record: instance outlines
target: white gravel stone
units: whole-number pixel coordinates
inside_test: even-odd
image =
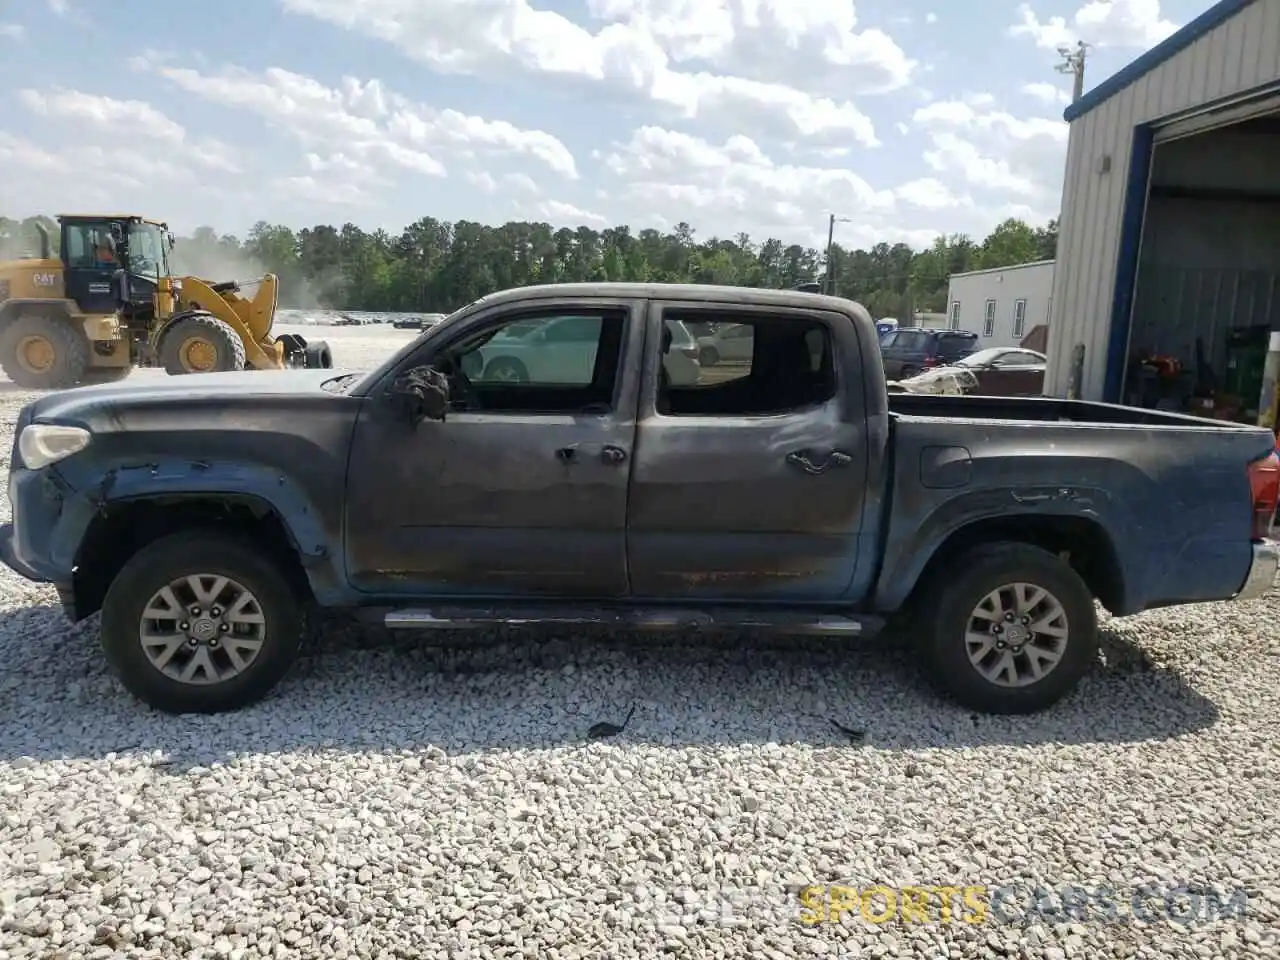
[[[1275,826],[1280,797],[1280,649],[1276,600],[1172,609],[1105,624],[1105,658],[1068,703],[1038,718],[979,718],[928,695],[904,655],[890,648],[793,643],[508,634],[424,642],[330,624],[323,642],[264,704],[229,716],[173,718],[146,711],[110,677],[96,645],[97,618],[72,628],[62,618],[52,590],[29,584],[0,570],[0,958],[521,957],[858,958],[1263,958],[1280,956],[1280,842]],[[1017,885],[1006,916],[969,924],[957,898],[951,921],[869,923],[856,907],[838,924],[802,924],[798,888],[841,883],[864,887]],[[1127,913],[1141,884],[1156,884],[1149,922],[1065,913],[1058,898],[1027,914],[1038,888],[1112,886]],[[1248,891],[1243,915],[1180,925],[1170,920],[1208,888]],[[340,363],[359,363],[404,335],[326,330]],[[7,458],[16,409],[33,396],[0,386],[0,449]],[[632,724],[614,741],[586,742],[586,728],[601,720],[619,721],[635,703]],[[865,746],[851,747],[829,719],[867,731]]]

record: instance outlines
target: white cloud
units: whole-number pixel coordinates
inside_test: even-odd
[[[1033,82],[1022,85],[1022,92],[1028,96],[1048,106],[1064,106],[1070,103],[1070,96],[1068,92],[1053,83],[1045,82]]]
[[[30,89],[21,89],[18,94],[19,101],[29,110],[42,115],[82,121],[93,127],[106,130],[127,128],[130,133],[180,144],[185,138],[184,128],[147,103],[135,100],[119,100],[73,90],[57,90],[45,93]]]
[[[608,224],[607,218],[600,214],[582,209],[572,204],[554,200],[548,200],[536,204],[534,219],[544,220],[556,225],[587,226],[603,227]]]
[[[1082,40],[1089,44],[1106,47],[1147,48],[1154,46],[1176,31],[1179,25],[1163,16],[1160,0],[1090,0],[1076,10],[1069,20],[1062,16],[1050,16],[1042,20],[1027,2],[1018,7],[1019,22],[1008,28],[1011,36],[1031,38],[1040,48],[1053,49]]]
[[[926,14],[925,23],[931,25],[936,24],[938,18],[936,13],[931,12]]]
[[[916,207],[932,211],[972,206],[973,201],[970,197],[953,193],[949,187],[941,181],[932,177],[926,177],[907,182],[896,188],[895,195],[905,202]]]
[[[7,23],[0,23],[0,38],[4,38],[21,39],[25,34],[25,29],[21,24]]]
[[[1068,133],[1067,124],[1059,119],[1039,117],[1019,118],[1003,110],[974,107],[973,102],[985,103],[985,97],[971,97],[967,100],[939,101],[916,110],[912,118],[915,127],[930,138],[931,147],[924,152],[925,163],[938,174],[956,176],[967,186],[993,194],[1011,195],[1030,210],[1040,212],[1029,219],[1048,219],[1060,201],[1062,168]]]
[[[31,112],[44,117],[81,124],[90,131],[101,131],[112,142],[123,128],[132,134],[166,143],[171,159],[227,172],[239,171],[232,149],[220,141],[212,139],[190,141],[184,128],[151,105],[138,100],[120,100],[74,90],[59,89],[50,92],[22,89],[18,91],[18,101]]]
[[[329,87],[310,77],[273,67],[259,74],[237,67],[226,67],[216,73],[203,74],[193,68],[143,62],[134,63],[137,68],[151,69],[190,94],[253,113],[288,132],[305,145],[343,151],[371,161],[429,176],[445,176],[447,169],[440,156],[467,162],[476,155],[522,157],[540,162],[562,177],[576,180],[578,173],[573,156],[559,139],[544,131],[521,128],[505,121],[488,120],[451,109],[438,109],[415,103],[387,89],[378,81],[345,77],[338,88]]]
[[[807,137],[853,136],[868,147],[876,143],[872,121],[847,97],[902,88],[910,81],[915,65],[888,35],[874,28],[858,32],[853,3],[786,0],[588,0],[598,29],[590,29],[524,0],[441,0],[428,4],[415,0],[280,0],[282,7],[388,43],[440,73],[471,74],[511,83],[521,74],[580,85],[658,106],[675,116],[755,129],[784,130]]]
[[[339,207],[365,203],[370,199],[365,190],[355,183],[318,179],[309,175],[276,178],[271,185],[291,199],[304,201],[310,204]]]
[[[83,177],[86,170],[93,172],[92,179],[104,184],[116,184],[128,187],[144,187],[151,183],[194,184],[200,181],[196,173],[188,163],[163,158],[158,151],[143,151],[124,147],[82,146],[65,150],[49,150],[26,139],[0,132],[0,168],[5,169],[7,193],[10,188],[15,195],[25,191],[22,185],[42,181],[51,187],[54,178],[66,178],[61,183],[68,184]]]
[[[693,135],[647,125],[635,131],[627,142],[617,144],[601,160],[618,182],[606,188],[614,201],[626,207],[632,221],[656,217],[667,222],[685,220],[707,232],[729,224],[756,234],[815,237],[831,210],[856,221],[841,229],[847,243],[857,236],[862,242],[920,236],[895,222],[896,199],[893,191],[877,189],[848,168],[816,167],[774,162],[752,139],[737,134],[718,144]]]
[[[537,194],[539,190],[537,185],[528,175],[521,173],[508,173],[496,177],[487,171],[467,171],[464,175],[465,179],[483,193],[492,195],[506,189],[519,193]]]

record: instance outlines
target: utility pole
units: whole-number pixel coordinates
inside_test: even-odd
[[[1054,68],[1060,73],[1073,75],[1073,84],[1072,103],[1078,101],[1083,94],[1085,69],[1089,44],[1080,39],[1074,50],[1066,46],[1057,47],[1057,51],[1064,61]]]
[[[834,230],[836,222],[852,222],[851,218],[843,217],[837,217],[834,213],[830,213],[829,218],[828,241],[827,239],[824,282],[823,286],[827,295],[835,295],[833,261],[832,257],[833,253]]]

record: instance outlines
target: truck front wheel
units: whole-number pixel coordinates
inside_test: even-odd
[[[934,613],[923,622],[924,663],[938,688],[963,706],[988,714],[1025,714],[1045,710],[1070,694],[1095,659],[1098,647],[1096,613],[1090,589],[1068,563],[1048,551],[1022,543],[996,543],[976,547],[948,564],[946,575],[933,578],[933,588],[922,598],[932,602]]]
[[[107,591],[102,608],[101,641],[109,663],[127,689],[146,704],[168,713],[214,713],[237,709],[258,702],[285,676],[297,657],[306,624],[303,606],[288,579],[268,553],[249,540],[209,530],[187,530],[162,538],[143,548],[126,563]]]

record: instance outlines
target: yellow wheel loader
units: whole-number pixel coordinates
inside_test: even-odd
[[[41,247],[38,257],[0,263],[0,367],[16,385],[31,389],[54,389],[125,378],[134,366],[162,367],[170,374],[333,366],[329,345],[289,334],[272,337],[279,281],[272,273],[250,282],[212,282],[194,277],[172,277],[168,264],[175,239],[165,223],[133,215],[63,215],[58,217],[61,251],[55,256],[49,232],[37,222]]]

